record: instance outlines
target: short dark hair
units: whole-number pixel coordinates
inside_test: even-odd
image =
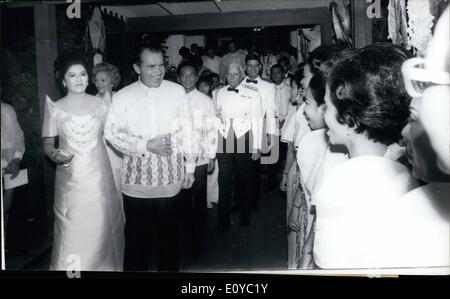
[[[180,76],[181,72],[184,67],[192,67],[195,71],[197,75],[198,73],[198,72],[197,68],[194,63],[189,60],[185,60],[179,64],[177,68],[177,75]]]
[[[199,86],[199,85],[204,82],[206,82],[211,88],[212,83],[212,79],[211,75],[200,75],[198,79],[196,84],[197,90]]]
[[[152,53],[163,54],[163,50],[161,44],[157,42],[153,41],[150,41],[139,45],[132,58],[133,59],[133,63],[137,65],[140,65],[141,61],[141,56],[144,51],[147,50]]]
[[[218,79],[220,79],[219,75],[217,73],[213,72],[210,74],[211,80],[215,77]]]
[[[290,61],[288,57],[287,56],[283,56],[278,59],[278,64],[282,64],[280,63],[284,62],[289,65],[290,63]]]
[[[406,54],[393,47],[372,45],[361,49],[352,57],[338,63],[329,76],[327,83],[330,89],[330,98],[337,110],[337,121],[355,129],[357,133],[366,132],[369,139],[388,145],[399,141],[401,137],[401,131],[406,124],[409,113],[409,107],[410,99],[404,87],[401,71],[401,65],[407,58]]]
[[[324,100],[325,93],[326,87],[326,82],[325,77],[320,73],[314,74],[310,81],[308,87],[310,90],[313,97],[317,104],[317,106],[319,106],[325,103]]]
[[[285,73],[285,71],[282,65],[281,65],[277,63],[278,64],[274,64],[271,68],[270,70],[272,71],[273,69],[277,68],[281,69],[282,72]]]
[[[246,55],[245,60],[246,65],[247,63],[247,62],[251,60],[255,60],[259,62],[260,65],[261,63],[260,57],[259,55],[255,53],[251,53],[251,54]]]
[[[188,57],[191,53],[189,49],[187,47],[183,46],[179,49],[179,51],[178,52],[180,56],[184,57]]]

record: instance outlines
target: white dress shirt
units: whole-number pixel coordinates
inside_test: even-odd
[[[284,80],[281,84],[277,85],[275,85],[276,95],[276,106],[277,108],[276,113],[277,118],[278,116],[279,121],[283,121],[286,117],[288,112],[288,107],[290,103],[291,92],[291,88]]]
[[[247,84],[244,79],[236,88],[238,92],[228,90],[231,86],[226,86],[222,88],[217,92],[215,101],[217,106],[219,116],[221,120],[219,127],[219,131],[225,139],[226,138],[232,125],[236,138],[241,137],[251,130],[253,135],[253,149],[261,149],[263,116],[262,111],[262,103],[261,96],[257,88]]]
[[[196,89],[195,89],[186,94],[188,101],[192,118],[194,142],[193,148],[197,158],[196,165],[198,166],[208,164],[210,159],[215,158],[217,148],[218,126],[219,121],[216,115],[216,111],[211,98]]]
[[[281,130],[281,141],[287,143],[291,141],[296,149],[298,147],[301,140],[307,133],[312,132],[305,117],[303,112],[305,103],[304,103],[298,107],[298,109],[294,109],[295,106],[291,105],[289,106],[293,108],[288,109],[290,112],[286,118],[286,120]]]
[[[217,56],[215,56],[212,58],[206,55],[205,55],[202,57],[203,61],[203,66],[207,68],[213,72],[219,74],[220,68],[221,58]]]
[[[158,88],[149,88],[139,80],[138,81],[122,89],[116,93],[105,125],[105,138],[119,151],[123,153],[122,174],[122,192],[132,197],[149,198],[173,197],[181,190],[185,172],[193,173],[195,169],[195,155],[191,144],[192,136],[192,121],[189,107],[184,88],[177,84],[164,80]],[[173,152],[171,156],[163,156],[147,151],[147,142],[157,136],[169,134]]]

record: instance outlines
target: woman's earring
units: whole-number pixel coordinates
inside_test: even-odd
[[[62,83],[64,88],[66,88],[66,83],[63,81]]]

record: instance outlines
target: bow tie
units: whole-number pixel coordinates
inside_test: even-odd
[[[229,87],[228,86],[227,91],[233,91],[237,93],[239,93],[239,90],[235,88]]]
[[[246,79],[246,83],[252,83],[256,84],[259,82],[256,80]]]

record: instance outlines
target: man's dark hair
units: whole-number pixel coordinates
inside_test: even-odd
[[[195,70],[196,74],[198,74],[198,70],[195,65],[194,63],[189,60],[185,60],[178,65],[177,70],[177,75],[180,76],[181,72],[184,67],[191,67]]]
[[[259,62],[260,65],[261,63],[260,57],[259,55],[255,53],[251,53],[251,54],[246,55],[245,59],[245,63],[246,63],[251,60],[255,60]]]
[[[284,74],[285,72],[285,71],[282,65],[277,63],[278,64],[274,64],[271,68],[270,70],[272,71],[273,70],[276,68],[279,68]]]
[[[150,41],[139,45],[132,58],[133,59],[133,63],[137,65],[140,65],[141,61],[141,56],[144,51],[147,50],[152,53],[162,54],[163,52],[161,44],[157,42],[153,41]]]

